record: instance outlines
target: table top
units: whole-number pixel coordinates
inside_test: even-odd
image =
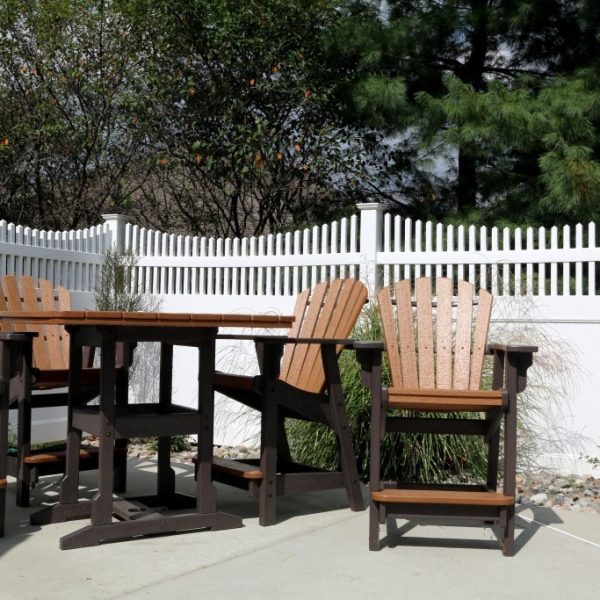
[[[1,311],[0,319],[9,322],[20,323],[64,325],[117,326],[133,326],[196,327],[289,328],[295,320],[293,316],[268,315],[258,314],[184,313],[150,312],[92,311]]]

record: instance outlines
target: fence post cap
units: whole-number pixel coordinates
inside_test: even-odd
[[[119,223],[127,223],[132,219],[127,215],[116,213],[109,213],[107,214],[103,214],[101,215],[104,221],[108,222],[111,221],[115,221]]]
[[[373,201],[369,202],[361,202],[356,205],[359,210],[374,210],[383,211],[388,208],[388,204],[383,202],[378,202]]]

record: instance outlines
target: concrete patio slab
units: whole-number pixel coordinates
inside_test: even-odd
[[[600,514],[527,507],[520,512],[516,557],[503,558],[491,529],[438,522],[423,524],[401,520],[387,522],[387,545],[379,552],[369,552],[367,542],[367,512],[353,513],[347,509],[344,493],[330,492],[314,493],[279,501],[279,524],[266,528],[258,527],[257,504],[242,491],[218,486],[219,509],[243,516],[244,528],[215,532],[205,531],[132,540],[70,551],[58,550],[59,537],[82,526],[82,521],[36,527],[29,525],[29,514],[57,496],[58,477],[48,477],[34,491],[31,509],[17,509],[14,505],[14,485],[9,484],[6,538],[0,539],[1,600],[62,600],[70,595],[79,599],[210,599],[257,598],[316,599],[391,598],[400,597],[448,599],[561,598],[595,594],[600,587]],[[153,492],[155,464],[152,460],[131,460],[128,494],[137,495]],[[179,491],[193,492],[192,466],[177,465]],[[81,474],[81,495],[89,497],[95,493],[94,471]]]

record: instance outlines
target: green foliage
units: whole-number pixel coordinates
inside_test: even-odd
[[[132,98],[138,97],[144,87],[142,75],[147,45],[119,12],[117,2],[85,0],[44,0],[40,2],[21,0],[7,0],[0,4],[0,193],[3,199],[3,217],[24,224],[47,228],[68,229],[97,223],[101,213],[126,204],[127,198],[144,178],[143,170],[132,177],[144,140],[143,133],[134,127],[136,116],[131,109]]]
[[[466,436],[435,436],[427,434],[387,434],[382,445],[382,477],[386,479],[399,478],[404,481],[414,481],[427,482],[442,481],[450,477],[462,479],[466,477],[482,477],[485,471],[485,447],[481,440]],[[360,369],[352,352],[343,352],[340,358],[340,367],[348,417],[360,478],[366,481],[369,476],[369,455],[371,412],[370,392],[361,384]],[[339,455],[335,436],[331,429],[319,424],[288,420],[288,430],[291,451],[295,459],[322,468],[339,468]],[[376,309],[370,308],[365,310],[353,334],[354,339],[372,340],[382,339],[381,323]],[[389,384],[389,371],[384,363],[383,376],[385,385]]]
[[[141,293],[135,290],[132,284],[132,279],[138,258],[131,250],[122,250],[110,248],[104,254],[101,273],[94,291],[97,310],[116,311],[140,311],[146,308],[145,298]]]
[[[160,53],[152,63],[149,76],[153,102],[143,109],[142,122],[154,141],[157,169],[153,177],[159,186],[143,188],[139,206],[151,207],[160,227],[172,226],[177,215],[182,226],[197,233],[244,236],[287,225],[322,220],[347,206],[350,199],[344,183],[360,165],[355,153],[344,152],[342,142],[349,143],[353,136],[340,128],[331,97],[336,75],[325,69],[321,40],[324,31],[334,27],[337,19],[336,2],[267,0],[242,2],[234,0],[167,0],[154,4],[144,25],[155,32]]]
[[[600,137],[598,68],[600,8],[588,0],[471,1],[466,3],[404,0],[390,0],[381,13],[376,2],[357,1],[339,28],[329,37],[330,58],[347,77],[339,82],[340,100],[345,102],[348,122],[365,127],[364,135],[373,142],[367,186],[371,185],[388,200],[399,201],[398,210],[419,218],[458,218],[490,223],[500,220],[521,224],[553,224],[599,218],[598,188]],[[399,92],[387,93],[386,81]]]

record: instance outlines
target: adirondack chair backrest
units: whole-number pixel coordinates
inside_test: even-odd
[[[348,338],[367,299],[367,291],[363,283],[350,279],[337,279],[319,284],[312,290],[308,289],[300,294],[297,300],[294,313],[295,321],[290,333],[290,337],[343,339]],[[308,392],[319,393],[323,391],[325,380],[320,348],[318,344],[290,344],[285,347],[279,379],[291,385]],[[336,351],[341,352],[341,345]]]
[[[477,302],[474,295],[474,286],[465,281],[458,281],[457,302],[453,303],[453,283],[451,279],[441,278],[436,279],[436,296],[432,295],[432,282],[430,278],[417,278],[415,284],[415,303],[412,298],[410,281],[404,280],[377,293],[392,380],[392,387],[410,389],[479,389],[480,385],[492,305],[492,294],[480,288]],[[395,307],[392,298],[392,292],[395,299]]]
[[[0,311],[11,311],[70,310],[70,295],[67,289],[61,288],[54,290],[51,283],[44,279],[39,279],[37,289],[33,277],[5,275],[1,278],[0,293]],[[68,335],[63,326],[55,325],[32,325],[20,323],[0,323],[0,328],[6,331],[24,332],[33,331],[38,333],[33,344],[33,366],[41,370],[68,369]]]

